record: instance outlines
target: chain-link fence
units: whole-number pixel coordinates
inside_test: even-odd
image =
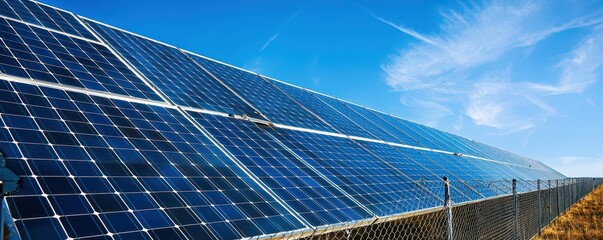
[[[555,180],[529,180],[471,181],[450,181],[430,182],[428,188],[431,193],[440,194],[437,198],[437,206],[421,210],[417,208],[428,206],[433,203],[427,204],[418,200],[405,199],[401,201],[398,207],[417,210],[412,212],[384,217],[376,217],[347,226],[334,226],[303,234],[281,235],[277,238],[310,240],[317,239],[325,240],[338,239],[530,239],[540,234],[541,230],[571,206],[602,183],[603,179],[587,178],[570,178]],[[473,189],[479,189],[476,194],[482,195],[482,199],[465,201],[471,195],[458,190],[469,186]],[[460,194],[464,196],[454,196]]]
[[[585,196],[577,202],[570,208],[551,222],[548,226],[544,228],[539,236],[534,239],[559,240],[578,240],[582,239],[586,240],[595,239],[603,239],[603,186],[598,186],[595,190]]]

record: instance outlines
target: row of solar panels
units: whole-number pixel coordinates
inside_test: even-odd
[[[22,191],[6,200],[18,235],[26,239],[103,238],[112,239],[206,239],[210,238],[235,239],[358,221],[440,206],[443,194],[441,177],[446,176],[453,180],[452,196],[456,203],[508,193],[507,189],[494,189],[478,181],[518,178],[525,179],[556,179],[564,176],[539,162],[521,157],[498,149],[239,69],[133,34],[31,1],[0,0],[0,85],[0,150],[8,157],[9,168],[23,178]],[[268,120],[276,125],[257,124]],[[229,117],[226,113],[250,118]]]

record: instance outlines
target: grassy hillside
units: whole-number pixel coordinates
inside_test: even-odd
[[[573,206],[564,214],[559,217],[542,231],[542,236],[534,238],[537,239],[565,239],[580,240],[603,239],[603,185],[600,185],[592,192],[586,196],[580,201]]]

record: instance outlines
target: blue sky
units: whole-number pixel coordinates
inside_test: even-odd
[[[603,1],[490,1],[466,3],[439,1],[257,1],[143,1],[89,0],[85,1],[43,0],[48,4],[213,58],[279,79],[486,143],[542,161],[569,176],[603,176],[603,85],[601,78],[603,59]]]

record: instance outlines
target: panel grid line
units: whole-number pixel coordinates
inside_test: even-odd
[[[217,146],[234,162],[249,176],[273,197],[282,205],[293,215],[299,220],[307,227],[311,226],[305,220],[294,211],[279,197],[266,186],[246,167],[235,158],[225,147],[212,137],[212,135],[208,133],[206,129],[196,121],[195,121],[193,117],[185,111],[181,109],[179,110],[190,122],[194,124],[196,128],[200,130],[209,140]]]
[[[120,54],[111,46],[100,36],[91,28],[76,15],[71,13],[69,13],[73,15],[76,20],[96,38],[104,45],[126,66],[138,77],[146,84],[159,96],[166,102],[175,105],[175,104],[168,99],[162,92],[158,90],[156,86],[145,77],[138,70],[133,67],[131,63]]]
[[[97,44],[102,45],[99,41],[90,39],[75,35],[67,33],[57,30],[53,29],[43,26],[27,22],[4,15],[0,15],[1,18],[5,18],[6,19],[24,24],[30,26],[46,30],[55,33],[67,36],[81,40]]]

